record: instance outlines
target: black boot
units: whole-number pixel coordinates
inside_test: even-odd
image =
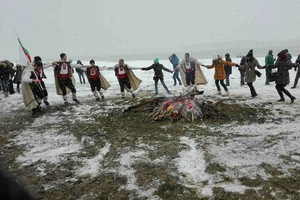
[[[296,99],[293,95],[291,98],[291,104],[293,104]]]

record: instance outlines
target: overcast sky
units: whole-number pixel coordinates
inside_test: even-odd
[[[57,58],[61,52],[66,52],[70,57],[83,56],[97,56],[161,52],[184,51],[189,51],[189,45],[199,45],[200,49],[202,44],[217,46],[218,42],[230,41],[229,42],[248,40],[264,42],[272,44],[283,40],[300,39],[300,0],[212,0],[86,0],[0,0],[0,59],[18,60],[18,44],[13,30],[16,30],[32,56],[39,55],[45,58]]]

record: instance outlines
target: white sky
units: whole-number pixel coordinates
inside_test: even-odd
[[[184,49],[188,51],[189,45],[203,46],[207,45],[218,46],[218,42],[235,42],[249,40],[274,44],[280,41],[300,39],[300,28],[299,24],[300,16],[300,0],[294,0],[223,0],[212,0],[206,1],[200,0],[91,0],[0,0],[0,60],[5,58],[14,60],[18,58],[18,44],[13,30],[17,31],[26,47],[32,56],[37,55],[49,58],[57,58],[61,52],[65,52],[69,55],[76,56],[92,56],[164,52]]]

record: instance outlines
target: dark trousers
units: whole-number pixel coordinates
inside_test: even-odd
[[[18,93],[20,93],[20,86],[21,82],[19,82],[15,83],[17,84],[17,88],[16,88]]]
[[[190,84],[195,84],[195,72],[187,72],[185,73],[187,86],[192,85]]]
[[[248,85],[250,89],[251,95],[253,97],[257,96],[257,94],[253,85],[253,83],[247,83],[247,85]]]
[[[245,78],[245,71],[239,70],[240,72],[240,83],[241,85],[245,85],[245,80],[244,82]]]
[[[119,83],[121,91],[122,92],[124,92],[125,86],[129,89],[131,89],[131,85],[128,77],[124,77],[126,78],[118,78]]]
[[[300,69],[298,68],[297,72],[294,83],[294,87],[296,87],[298,83],[298,81],[300,77]]]
[[[9,80],[9,90],[10,94],[14,94],[15,93],[13,85],[13,81],[11,80]]]
[[[179,85],[182,85],[181,81],[179,77],[179,70],[175,70],[173,75],[174,85],[178,84],[177,83],[176,79],[177,80],[178,80]]]
[[[228,90],[224,82],[224,80],[215,80],[215,83],[218,91],[222,90],[221,89],[219,83],[221,84],[225,91],[229,91]]]
[[[78,73],[79,79],[81,84],[84,83],[85,85],[85,80],[84,73]]]
[[[90,79],[89,81],[92,93],[93,92],[96,90],[99,91],[101,90],[101,83],[100,78],[96,78],[98,79]]]
[[[69,78],[58,78],[58,82],[59,86],[62,91],[64,97],[67,93],[66,90],[66,87],[70,89],[73,92],[71,93],[76,93],[76,90],[73,84],[71,79]]]
[[[269,83],[270,82],[269,78],[272,71],[272,68],[269,66],[267,66],[265,70],[266,72],[266,83]]]
[[[42,82],[44,81],[40,82],[40,84],[36,83],[35,84],[31,84],[31,88],[34,95],[37,101],[39,102],[41,102],[37,100],[39,99],[41,100],[48,96],[48,93],[45,86],[44,82]]]
[[[276,83],[276,88],[281,99],[281,100],[285,100],[284,99],[283,93],[287,95],[288,97],[292,99],[293,98],[294,98],[290,93],[289,91],[285,89],[285,86],[287,85],[277,84]]]

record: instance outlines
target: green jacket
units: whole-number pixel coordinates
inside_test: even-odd
[[[265,63],[266,67],[268,65],[274,65],[274,63],[275,59],[274,59],[272,54],[268,54],[265,58]]]

